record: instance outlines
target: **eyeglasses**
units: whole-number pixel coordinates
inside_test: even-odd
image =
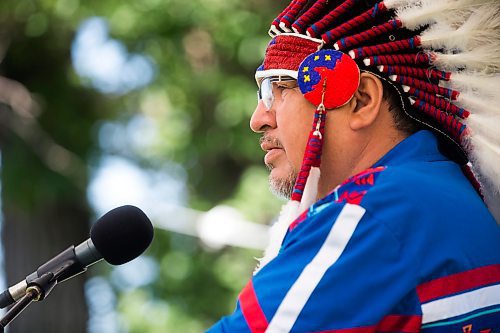
[[[271,76],[263,79],[260,83],[259,88],[257,94],[258,101],[262,100],[267,110],[270,110],[272,106],[275,99],[275,95],[273,91],[273,83],[282,82],[297,81],[293,77],[287,76]],[[293,88],[296,86],[283,86],[283,88]]]

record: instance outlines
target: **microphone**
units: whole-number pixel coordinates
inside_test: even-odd
[[[97,220],[90,230],[90,238],[75,247],[73,245],[42,265],[38,269],[23,280],[4,291],[0,296],[0,308],[4,308],[18,300],[25,295],[28,285],[36,279],[47,273],[57,273],[57,284],[86,271],[88,267],[103,259],[113,265],[121,265],[134,259],[143,253],[153,240],[153,227],[149,219],[142,210],[134,206],[127,205],[113,209]]]

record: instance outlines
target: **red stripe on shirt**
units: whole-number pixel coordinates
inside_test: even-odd
[[[246,321],[252,333],[264,333],[268,326],[268,323],[264,313],[259,303],[254,289],[252,280],[250,280],[240,294],[239,299],[241,310]]]
[[[477,288],[497,283],[500,283],[500,264],[496,264],[482,267],[467,271],[439,278],[422,284],[417,287],[417,293],[421,303],[425,303],[431,300],[439,298],[468,290]]]
[[[415,333],[420,332],[421,327],[421,323],[422,317],[418,315],[388,315],[382,319],[377,327],[376,332],[398,332]]]
[[[318,332],[314,333],[363,333],[388,332],[393,332],[416,333],[420,332],[421,324],[421,316],[415,315],[388,315],[381,320],[377,326],[369,326],[352,328],[329,330]]]
[[[345,329],[327,330],[326,331],[314,332],[315,333],[374,333],[375,331],[375,326],[370,326],[366,327],[348,328]]]

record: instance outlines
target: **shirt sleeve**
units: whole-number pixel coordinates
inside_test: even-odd
[[[249,282],[240,295],[235,312],[217,323],[207,332],[334,332],[345,329],[347,333],[367,332],[418,332],[421,324],[421,312],[415,290],[417,265],[402,254],[403,247],[382,222],[358,204],[329,202],[317,207],[309,213],[307,218],[287,234],[279,255],[257,273]]]

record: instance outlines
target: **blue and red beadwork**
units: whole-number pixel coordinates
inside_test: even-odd
[[[306,57],[301,64],[298,71],[298,84],[305,98],[314,105],[319,106],[322,102],[326,109],[334,109],[346,104],[351,99],[358,87],[360,78],[359,66],[347,55],[337,50],[326,49],[314,53]]]

